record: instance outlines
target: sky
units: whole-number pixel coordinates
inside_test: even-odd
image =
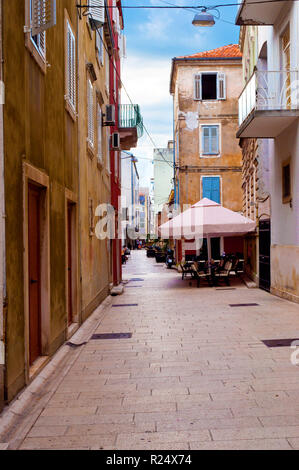
[[[140,186],[149,186],[153,171],[152,157],[154,147],[166,147],[168,141],[172,139],[172,98],[169,92],[171,62],[173,57],[188,55],[234,43],[238,43],[239,29],[234,23],[238,6],[220,8],[216,11],[211,12],[216,18],[220,14],[220,18],[213,27],[193,27],[192,22],[195,12],[183,9],[129,9],[123,8],[124,20],[124,33],[127,39],[127,58],[123,60],[122,69],[122,81],[133,103],[140,105],[145,126],[152,138],[154,145],[146,134],[139,140],[137,149],[130,149],[132,153],[138,157],[138,169],[140,177]],[[189,6],[195,6],[200,3],[195,0],[122,0],[122,6],[168,6],[172,5]],[[218,0],[218,3],[211,0],[206,0],[200,5],[211,6],[217,4],[222,5],[235,2],[235,0]],[[122,93],[122,103],[129,103],[128,98],[123,88]]]

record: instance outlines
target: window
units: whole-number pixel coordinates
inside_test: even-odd
[[[66,23],[66,30],[67,28],[66,35],[66,98],[73,111],[77,110],[76,109],[76,48],[75,37],[72,30],[69,20],[67,18]]]
[[[46,52],[46,36],[45,31],[39,32],[41,33],[35,34],[35,32],[33,28],[32,27],[31,36],[31,40],[37,50],[42,57],[45,58]],[[31,25],[36,22],[39,18],[39,23],[40,21],[40,13],[38,13],[41,7],[41,2],[37,2],[33,0],[30,0],[30,23]]]
[[[220,204],[220,177],[216,177],[212,176],[213,177],[202,177],[202,198],[207,198],[215,202]]]
[[[108,128],[106,128],[106,167],[108,172],[110,173],[110,132]]]
[[[216,72],[209,72],[205,73],[199,73],[194,76],[194,100],[222,100],[226,99],[226,93],[225,74]]]
[[[102,162],[103,158],[102,151],[102,112],[100,104],[98,102],[97,107],[97,132],[98,148],[98,152],[97,154],[99,162]]]
[[[99,65],[103,65],[104,61],[104,57],[103,38],[103,28],[98,28],[98,30],[96,32],[96,48],[98,57]]]
[[[219,125],[203,125],[205,126],[201,126],[201,137],[202,141],[201,146],[201,154],[204,155],[219,155]]]
[[[105,82],[106,88],[109,94],[109,88],[110,72],[109,67],[110,69],[110,64],[109,55],[107,51],[105,51]]]
[[[93,86],[91,81],[88,77],[87,84],[87,105],[88,131],[88,135],[87,139],[89,144],[93,149],[94,145],[94,105],[93,90]]]
[[[291,171],[290,160],[286,161],[288,162],[283,163],[282,168],[282,195],[283,203],[287,203],[291,202],[292,197],[291,192]]]

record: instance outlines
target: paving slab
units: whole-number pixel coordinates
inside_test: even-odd
[[[136,449],[160,450],[277,449],[299,449],[299,368],[291,364],[291,354],[294,350],[288,347],[268,348],[261,340],[296,337],[299,329],[299,306],[258,289],[248,289],[241,280],[232,279],[233,290],[220,290],[206,286],[197,287],[181,280],[181,276],[174,270],[167,270],[164,265],[157,265],[154,259],[147,259],[144,251],[133,252],[125,268],[127,280],[142,274],[143,281],[138,289],[124,287],[124,292],[116,303],[127,305],[121,308],[108,306],[104,315],[94,328],[94,333],[133,333],[130,339],[93,339],[80,349],[66,372],[67,360],[63,362],[60,379],[51,386],[50,379],[41,379],[51,388],[52,394],[37,414],[33,416],[25,435],[20,439],[16,431],[12,445],[20,449],[105,449],[109,450]],[[230,304],[258,303],[256,307],[230,307]],[[30,415],[30,403],[23,412],[20,399],[20,413]],[[3,440],[0,449],[9,447],[11,441]]]

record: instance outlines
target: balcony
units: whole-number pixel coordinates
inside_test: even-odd
[[[275,138],[299,117],[299,75],[298,71],[256,71],[249,80],[239,98],[239,129],[237,133],[238,138],[248,137],[257,138]]]
[[[137,146],[138,139],[143,136],[143,120],[140,111],[139,105],[123,104],[119,106],[119,128],[121,147],[122,150],[129,150]]]
[[[259,5],[256,0],[243,0],[241,5],[237,14],[236,21],[235,21],[237,25],[274,25],[281,15],[281,13],[290,2],[286,0],[287,1],[282,1],[274,2],[270,0],[263,0]]]

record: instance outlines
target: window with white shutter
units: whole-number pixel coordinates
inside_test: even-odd
[[[106,167],[108,172],[110,173],[110,132],[109,128],[106,128]]]
[[[104,61],[104,56],[103,37],[103,30],[102,28],[98,28],[98,29],[96,32],[96,47],[98,59],[100,65],[103,65]]]
[[[66,21],[66,99],[74,112],[76,111],[76,43],[74,34],[70,23],[68,19]]]
[[[30,20],[31,40],[35,48],[44,59],[46,55],[46,35],[45,30],[46,29],[42,30],[42,14],[38,13],[43,10],[43,2],[40,0],[38,1],[34,0],[30,0]]]
[[[226,98],[226,91],[225,74],[223,73],[218,73],[217,76],[217,98],[220,100],[225,100]]]
[[[98,146],[98,150],[97,154],[99,162],[102,162],[103,158],[102,149],[102,112],[101,107],[99,103],[97,103],[97,136]]]
[[[33,37],[43,33],[48,29],[56,24],[56,0],[30,0],[31,20],[31,32]]]
[[[205,125],[201,127],[202,131],[201,130],[202,138],[201,153],[204,155],[218,155],[219,153],[219,125]]]
[[[105,0],[89,0],[88,3],[89,7],[88,11],[91,19],[95,26],[95,27],[92,28],[95,29],[102,27],[105,22]]]
[[[110,62],[109,55],[107,51],[105,51],[105,83],[108,94],[109,93],[109,89],[110,71]]]
[[[226,100],[226,87],[225,74],[216,72],[202,72],[194,75],[194,100]]]
[[[93,86],[91,81],[88,77],[87,84],[87,107],[88,129],[88,135],[87,140],[89,144],[93,149],[94,145],[94,99]]]
[[[194,76],[194,99],[196,100],[200,100],[202,99],[201,86],[201,74],[199,73]]]

